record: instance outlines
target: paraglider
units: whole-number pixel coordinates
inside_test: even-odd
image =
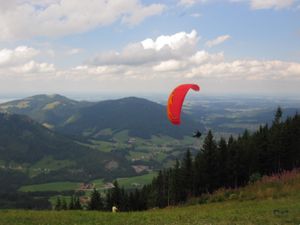
[[[202,134],[198,129],[197,132],[196,131],[193,135],[194,138],[199,138],[203,135]]]
[[[182,106],[186,95],[189,90],[191,89],[195,91],[199,91],[200,89],[200,87],[198,85],[194,84],[182,84],[184,85],[180,85],[173,90],[169,97],[167,107],[167,115],[171,123],[175,125],[179,125],[180,123],[180,118]]]

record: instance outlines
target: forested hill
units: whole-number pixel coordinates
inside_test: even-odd
[[[27,183],[38,183],[54,181],[82,181],[99,177],[108,178],[135,174],[129,163],[122,156],[114,155],[89,148],[81,145],[70,139],[44,127],[26,116],[20,115],[4,114],[0,113],[0,184],[7,184],[0,187],[0,191],[14,191],[22,185]],[[115,166],[110,168],[112,161]]]
[[[211,131],[207,134],[202,148],[194,158],[193,158],[188,150],[182,162],[177,162],[173,168],[160,171],[158,176],[154,179],[150,185],[146,186],[140,191],[136,191],[134,195],[138,199],[139,208],[145,209],[155,207],[164,207],[168,205],[175,205],[179,203],[185,202],[188,198],[200,196],[207,193],[211,193],[220,188],[236,188],[247,184],[251,181],[259,179],[263,175],[269,175],[287,170],[300,167],[300,117],[297,113],[294,117],[290,117],[285,121],[281,122],[282,110],[279,108],[271,126],[266,125],[259,128],[259,130],[251,134],[247,131],[241,136],[236,139],[232,137],[228,140],[222,139],[216,142]],[[107,198],[111,204],[118,204],[122,207],[126,208],[125,202],[121,200],[129,197],[123,196],[111,198],[116,195],[114,188]]]
[[[213,132],[209,132],[204,141],[203,147],[193,160],[189,152],[187,152],[182,162],[177,164],[174,168],[160,172],[158,176],[148,188],[153,193],[159,193],[155,205],[162,207],[167,205],[168,203],[175,204],[186,200],[188,196],[198,196],[204,193],[212,192],[221,187],[232,188],[242,186],[248,183],[250,179],[264,175],[268,175],[286,170],[290,170],[294,168],[300,167],[300,117],[298,114],[293,117],[289,117],[286,121],[281,122],[282,110],[279,108],[276,113],[275,117],[271,126],[266,125],[259,128],[259,130],[252,134],[247,131],[241,136],[236,139],[231,137],[228,141],[222,139],[217,142],[213,139]]]
[[[182,115],[182,121],[184,121],[181,126],[172,126],[167,119],[165,106],[142,98],[130,97],[113,100],[109,100],[97,102],[76,101],[60,95],[37,95],[31,97],[0,104],[0,112],[26,115],[42,124],[46,127],[67,135],[109,140],[118,132],[125,131],[132,137],[139,137],[148,139],[152,136],[162,135],[177,138],[182,138],[186,135],[189,136],[194,130],[203,128],[202,124],[183,112]]]
[[[71,121],[58,128],[61,133],[80,135],[84,133],[94,137],[101,136],[101,131],[108,128],[114,132],[118,132],[123,130],[127,130],[130,136],[146,138],[151,138],[152,135],[164,135],[179,138],[189,134],[196,129],[200,129],[202,127],[199,122],[196,122],[187,115],[182,112],[182,119],[184,122],[180,127],[172,125],[167,119],[165,106],[159,104],[145,99],[133,97],[124,98],[115,100],[110,100],[99,102],[90,106],[81,108]]]
[[[91,104],[87,102],[79,102],[57,94],[51,95],[46,95],[40,94],[42,95],[37,95],[18,100],[16,100],[0,104],[0,111],[6,113],[27,115],[34,120],[42,124],[43,124],[49,128],[53,128],[58,125],[62,123],[66,120],[80,108]]]

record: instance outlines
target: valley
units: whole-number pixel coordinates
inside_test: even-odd
[[[127,189],[139,188],[150,182],[153,177],[159,169],[172,167],[176,159],[181,159],[184,153],[189,148],[194,156],[201,147],[206,132],[211,129],[215,131],[216,139],[222,137],[237,136],[245,130],[254,131],[261,125],[272,122],[275,107],[281,104],[284,108],[284,117],[295,114],[300,108],[300,101],[296,99],[285,101],[266,99],[257,99],[216,97],[190,98],[184,106],[183,125],[179,127],[172,127],[165,118],[165,105],[144,99],[132,97],[98,102],[78,101],[59,95],[38,95],[22,99],[0,104],[2,123],[7,125],[0,128],[0,137],[2,141],[0,147],[1,158],[0,163],[0,173],[2,173],[2,182],[8,182],[6,189],[29,193],[50,193],[51,199],[59,194],[68,196],[70,192],[79,191],[87,194],[95,187],[104,191],[112,186],[112,181],[117,179],[119,183]],[[192,137],[193,132],[199,129],[204,134],[199,140]],[[10,179],[4,174],[13,174],[23,179]]]

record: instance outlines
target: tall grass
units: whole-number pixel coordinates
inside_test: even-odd
[[[295,169],[291,171],[283,171],[280,173],[274,174],[270,176],[264,176],[257,181],[242,188],[234,189],[220,189],[211,194],[205,194],[198,198],[189,200],[188,204],[218,202],[233,200],[241,200],[239,201],[248,200],[256,200],[273,199],[277,199],[283,197],[287,197],[291,196],[300,195],[300,169]]]

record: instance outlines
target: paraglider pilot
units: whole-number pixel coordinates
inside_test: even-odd
[[[115,206],[112,207],[112,212],[115,213],[119,211],[117,207]]]
[[[200,138],[202,134],[201,133],[198,129],[195,133],[194,131],[193,137],[196,138]]]

